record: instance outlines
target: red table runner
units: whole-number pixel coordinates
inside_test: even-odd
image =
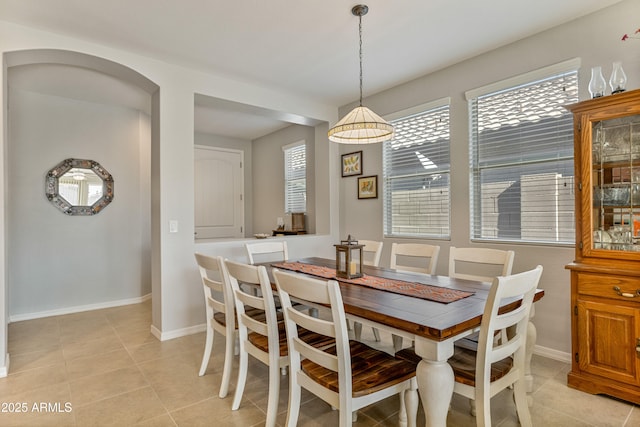
[[[334,279],[342,282],[365,286],[386,291],[429,300],[446,304],[452,302],[471,296],[474,292],[463,291],[437,286],[399,280],[366,275],[360,278],[350,279],[336,278],[336,269],[324,266],[320,266],[298,262],[286,262],[272,264],[273,267],[307,274],[326,279]]]

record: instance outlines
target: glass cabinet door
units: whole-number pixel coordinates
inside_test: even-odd
[[[592,183],[593,187],[592,202],[593,210],[592,215],[593,249],[624,251],[640,251],[640,116],[629,116],[592,123]]]

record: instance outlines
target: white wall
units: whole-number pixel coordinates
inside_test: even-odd
[[[124,107],[99,104],[11,88],[10,95],[7,196],[8,251],[9,314],[13,320],[44,316],[75,308],[138,298],[151,292],[150,272],[149,203],[149,159],[149,116],[139,111]],[[66,158],[90,159],[99,162],[114,178],[114,201],[98,214],[91,216],[68,216],[58,210],[44,197],[44,181],[47,171]]]
[[[389,114],[444,97],[451,97],[451,189],[452,235],[450,241],[427,241],[443,246],[437,269],[438,274],[447,274],[448,247],[485,246],[515,250],[514,272],[524,271],[542,263],[544,272],[540,285],[546,295],[536,306],[535,324],[538,330],[538,350],[562,358],[568,358],[570,350],[570,276],[564,266],[574,259],[574,247],[487,244],[471,242],[469,238],[468,147],[468,112],[464,92],[479,87],[536,69],[577,57],[583,59],[579,75],[579,87],[581,100],[589,97],[587,89],[591,66],[602,65],[607,81],[614,61],[620,59],[628,77],[628,89],[640,88],[640,40],[621,41],[622,34],[634,31],[639,25],[637,19],[640,14],[640,1],[630,0],[591,15],[533,36],[375,95],[365,100],[365,104],[381,115]],[[356,177],[341,178],[340,235],[345,236],[350,233],[361,239],[382,239],[382,197],[375,200],[357,200]],[[381,144],[363,148],[363,175],[378,174],[382,179],[382,157]],[[388,265],[392,239],[385,239],[381,264]],[[341,117],[354,105],[340,108]],[[341,153],[356,151],[351,147],[342,147]],[[428,55],[428,42],[422,54]]]
[[[253,230],[257,233],[269,233],[276,228],[278,216],[284,218],[284,155],[282,150],[284,146],[304,140],[306,144],[307,165],[310,165],[307,175],[307,210],[306,225],[308,233],[315,233],[315,182],[313,165],[315,164],[315,131],[312,127],[297,125],[293,125],[257,139],[253,141],[253,175],[252,179],[254,215],[253,220]]]

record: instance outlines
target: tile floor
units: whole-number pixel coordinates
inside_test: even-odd
[[[151,313],[150,301],[140,304],[9,324],[10,375],[0,380],[0,426],[7,426],[228,426],[263,426],[265,417],[267,382],[267,369],[259,363],[250,360],[250,371],[242,404],[238,412],[230,409],[234,389],[233,382],[228,398],[220,399],[218,395],[222,358],[223,340],[217,340],[207,373],[203,378],[197,375],[203,351],[204,333],[161,342],[149,334]],[[533,368],[535,379],[534,404],[531,410],[535,426],[640,426],[640,407],[609,398],[590,395],[568,388],[566,382],[567,364],[534,355]],[[337,413],[313,396],[305,394],[299,426],[337,426]],[[360,411],[356,426],[393,426],[397,424],[397,396]],[[510,391],[504,391],[492,400],[493,425],[503,427],[518,425]],[[475,426],[475,421],[468,413],[468,401],[455,395],[448,418],[448,426]],[[283,426],[286,418],[288,384],[286,376],[281,387],[278,423]],[[391,337],[382,333],[382,347],[391,348]],[[365,339],[372,341],[371,328],[364,328]],[[418,423],[424,426],[424,416],[420,408]]]

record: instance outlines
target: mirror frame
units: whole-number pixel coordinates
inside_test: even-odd
[[[48,200],[57,208],[62,212],[68,215],[94,215],[98,213],[112,201],[114,196],[114,181],[112,175],[96,161],[90,160],[69,158],[64,160],[47,172],[45,180],[45,193]],[[67,201],[64,197],[59,194],[59,178],[73,168],[89,169],[102,179],[103,185],[102,197],[93,204],[89,206],[83,205],[73,205]]]

